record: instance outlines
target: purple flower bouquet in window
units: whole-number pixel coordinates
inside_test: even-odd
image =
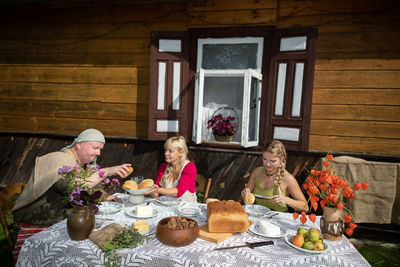
[[[239,126],[233,121],[237,120],[232,116],[223,117],[222,114],[218,114],[214,116],[207,122],[207,128],[211,128],[215,138],[218,141],[232,141],[232,140],[236,133],[237,126]]]

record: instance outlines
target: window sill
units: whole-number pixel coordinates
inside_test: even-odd
[[[211,150],[225,150],[230,152],[234,152],[237,151],[241,153],[247,153],[247,152],[259,154],[263,147],[259,146],[255,147],[245,148],[240,145],[240,143],[234,142],[229,143],[213,141],[203,141],[202,143],[198,144],[196,144],[193,142],[190,143],[190,148],[193,149],[197,149],[202,150],[200,149]]]

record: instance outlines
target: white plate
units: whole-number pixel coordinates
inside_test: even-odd
[[[140,234],[148,236],[154,234],[156,231],[156,227],[158,226],[150,224],[149,227],[149,231],[145,232],[141,232]],[[126,227],[130,229],[132,228],[132,224],[127,225]]]
[[[192,215],[196,215],[200,212],[199,211],[198,209],[190,208],[180,208],[182,209],[178,209],[178,213],[182,214],[183,215],[188,215],[188,216]]]
[[[200,215],[200,211],[198,210],[193,212],[193,210],[187,210],[187,213],[186,210],[178,210],[178,214],[182,216],[193,217]]]
[[[156,201],[161,204],[166,206],[175,205],[179,204],[180,203],[180,199],[175,197],[165,196],[161,196],[159,197],[158,197]]]
[[[117,197],[123,201],[124,203],[128,201],[128,194],[124,193],[116,193],[112,195],[116,197]]]
[[[158,226],[154,225],[150,225],[149,227],[149,231],[142,233],[140,234],[147,235],[151,235],[155,233],[156,231],[156,227]]]
[[[270,211],[270,209],[264,206],[260,205],[245,205],[244,208],[247,213],[251,216],[260,216],[267,215]]]
[[[151,216],[137,216],[136,213],[136,207],[132,207],[125,210],[126,214],[132,217],[144,219],[145,218],[151,218],[157,216],[158,216],[159,212],[155,209],[153,209],[153,212]]]
[[[110,214],[119,212],[123,207],[123,204],[116,202],[102,202],[101,205],[98,206],[100,212],[104,214]]]
[[[279,234],[274,236],[265,234],[260,231],[259,230],[258,224],[253,224],[249,226],[249,230],[253,233],[257,235],[269,238],[280,238],[285,236],[287,232],[283,229],[280,226],[280,232]]]
[[[329,248],[326,242],[323,242],[324,249],[319,251],[309,250],[298,247],[293,244],[292,243],[291,239],[293,235],[287,235],[285,238],[286,243],[290,246],[296,249],[305,253],[317,254],[326,253],[329,249]]]
[[[181,201],[177,209],[177,210],[180,214],[187,215],[196,215],[200,212],[200,208],[199,208],[197,203],[193,202],[187,202]]]

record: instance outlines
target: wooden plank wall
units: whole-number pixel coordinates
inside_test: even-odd
[[[182,7],[166,4],[161,8],[157,5],[113,7],[103,6],[88,8],[69,8],[45,10],[39,9],[3,11],[0,17],[0,116],[1,131],[76,134],[87,128],[97,128],[108,136],[130,137],[143,138],[147,137],[149,90],[149,54],[150,32],[156,30],[186,30],[182,18],[176,14],[182,12]]]
[[[0,135],[0,145],[3,153],[0,153],[0,185],[3,185],[15,182],[27,182],[35,165],[35,158],[59,150],[72,142],[74,138],[68,138],[60,136],[22,135]],[[105,167],[117,165],[124,163],[131,163],[134,169],[132,176],[137,175],[142,175],[148,178],[155,178],[159,164],[164,160],[163,147],[163,142],[145,142],[138,140],[127,140],[107,139],[103,150],[97,162],[101,167]]]
[[[319,26],[315,72],[309,149],[323,151],[357,152],[371,154],[400,155],[400,20],[397,16],[400,4],[395,1],[336,1],[328,3],[328,1],[311,1],[304,3],[298,2],[294,5],[286,5],[282,2],[282,16],[291,16],[288,20],[290,25],[296,20]],[[281,26],[289,26],[286,22]],[[295,15],[289,15],[296,10]]]
[[[261,154],[227,153],[223,151],[211,151],[193,148],[189,152],[189,159],[195,163],[198,173],[208,178],[213,178],[208,196],[221,199],[241,201],[240,192],[248,181],[250,173],[257,167],[262,165]],[[74,138],[67,138],[59,136],[23,135],[0,135],[0,145],[3,153],[0,153],[0,186],[16,182],[27,182],[34,167],[36,157],[58,150],[72,142]],[[164,161],[163,142],[151,141],[108,139],[98,160],[98,164],[102,167],[114,166],[124,163],[131,163],[134,169],[133,174],[128,177],[141,175],[146,178],[155,179],[158,167]],[[294,174],[301,185],[307,175],[305,170],[317,163],[318,157],[299,155],[289,153],[287,164],[287,170]],[[119,192],[124,191],[119,187]]]
[[[190,1],[177,4],[169,3],[145,4],[130,6],[105,6],[55,9],[47,10],[40,9],[0,11],[0,129],[4,131],[56,133],[75,134],[88,127],[98,128],[108,136],[147,138],[149,71],[149,48],[151,31],[171,30],[178,31],[198,27],[213,27],[275,25],[279,28],[302,26],[319,26],[311,123],[310,150],[317,151],[350,152],[391,155],[400,155],[400,47],[400,20],[398,16],[400,9],[398,1],[352,0],[322,1],[272,0],[207,0],[205,6],[193,6]]]

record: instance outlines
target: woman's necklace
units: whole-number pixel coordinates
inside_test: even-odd
[[[275,174],[276,176],[276,170],[270,171],[269,172],[266,170],[265,169],[265,173],[268,178],[273,177]]]

